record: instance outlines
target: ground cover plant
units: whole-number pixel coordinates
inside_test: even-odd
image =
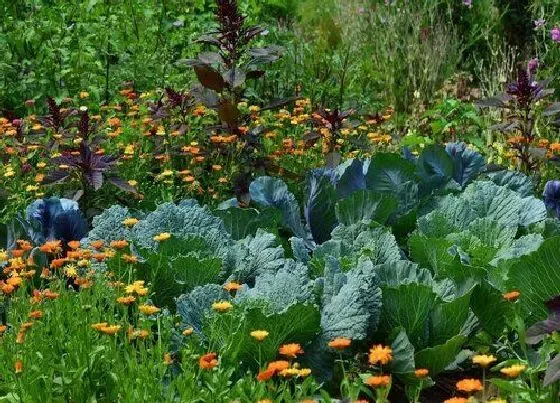
[[[58,401],[140,402],[557,402],[560,398],[560,301],[560,182],[557,168],[560,154],[558,83],[559,11],[554,2],[540,1],[302,1],[80,1],[25,1],[2,4],[0,108],[0,400],[11,402]]]

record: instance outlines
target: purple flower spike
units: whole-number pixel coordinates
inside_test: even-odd
[[[560,43],[560,28],[557,26],[555,26],[550,32],[552,40],[557,43]]]

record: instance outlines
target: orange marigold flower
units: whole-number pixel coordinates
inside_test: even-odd
[[[128,242],[125,240],[116,240],[110,242],[110,247],[116,249],[123,249],[127,247],[128,246]]]
[[[108,335],[114,335],[118,332],[120,331],[121,327],[120,325],[109,325],[101,327],[99,329],[100,333],[101,332]]]
[[[344,337],[339,337],[332,340],[328,343],[328,346],[336,350],[343,350],[347,348],[351,345],[351,339]]]
[[[117,302],[120,304],[125,305],[129,305],[133,304],[136,300],[137,299],[133,296],[127,296],[125,297],[121,297],[117,298]]]
[[[429,370],[427,369],[421,368],[415,370],[415,377],[418,378],[424,378],[428,376],[429,372]]]
[[[23,361],[19,360],[16,360],[14,366],[16,375],[22,372],[23,372]]]
[[[94,249],[98,250],[103,247],[104,243],[104,241],[102,240],[96,240],[89,243]]]
[[[57,299],[60,295],[61,294],[53,292],[49,289],[45,289],[43,293],[43,296],[48,299],[52,300]]]
[[[280,360],[276,361],[274,361],[269,363],[267,367],[267,369],[271,369],[277,372],[281,371],[290,367],[288,366],[290,365],[288,361]]]
[[[122,259],[127,263],[134,264],[138,262],[138,258],[137,257],[133,255],[126,254],[122,256]]]
[[[41,252],[54,254],[59,253],[62,251],[61,241],[57,240],[58,241],[48,241],[46,242],[39,248]]]
[[[447,399],[443,402],[446,403],[469,403],[469,400],[465,398],[461,397],[452,397],[454,398]]]
[[[28,316],[29,317],[33,319],[39,319],[43,317],[43,312],[39,310],[35,310],[35,311],[30,312]]]
[[[366,384],[373,388],[379,388],[386,387],[390,384],[391,380],[391,377],[386,375],[380,375],[378,376],[371,376],[365,380]]]
[[[15,287],[9,284],[2,284],[1,289],[3,294],[8,295],[12,293],[15,289]]]
[[[526,367],[524,364],[514,364],[512,366],[500,369],[500,372],[510,378],[514,378],[518,377],[521,373],[525,371]]]
[[[217,354],[215,353],[208,353],[203,355],[202,355],[199,360],[199,366],[200,368],[205,370],[209,370],[217,366],[218,365]]]
[[[303,354],[303,351],[300,344],[296,343],[288,343],[290,344],[285,344],[280,347],[279,352],[282,355],[289,358],[296,358],[298,354]]]
[[[99,322],[101,323],[96,323],[91,325],[92,328],[99,331],[103,328],[107,326],[109,324],[106,322]]]
[[[50,267],[53,268],[59,268],[63,266],[67,260],[66,258],[60,258],[58,259],[53,259],[51,262]]]
[[[464,379],[457,382],[456,385],[457,390],[465,392],[471,392],[480,391],[483,389],[483,385],[479,379]]]
[[[72,249],[75,250],[79,248],[80,246],[80,241],[75,240],[73,241],[68,242],[68,246]]]
[[[256,378],[258,381],[262,382],[266,381],[270,379],[275,375],[276,371],[273,369],[268,368],[264,370],[260,372],[259,372]]]
[[[236,282],[232,282],[234,281],[230,282],[229,282],[222,287],[229,292],[236,291],[242,288],[242,285]]]
[[[369,352],[369,363],[373,365],[376,364],[387,365],[392,359],[392,351],[390,347],[386,346],[378,345],[374,345]]]
[[[516,301],[519,297],[520,296],[520,292],[516,290],[509,292],[504,294],[503,297],[506,300],[512,302]]]
[[[6,280],[6,283],[14,287],[17,287],[21,285],[23,281],[22,278],[22,277],[16,275],[11,277]]]

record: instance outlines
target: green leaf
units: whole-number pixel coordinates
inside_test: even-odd
[[[424,148],[418,159],[416,167],[417,173],[422,181],[422,188],[427,192],[431,191],[444,185],[453,177],[454,171],[454,166],[453,161],[442,146],[435,144]]]
[[[483,282],[475,288],[470,302],[472,310],[477,317],[482,328],[495,337],[499,337],[503,332],[507,324],[511,311],[511,304],[504,299],[501,292],[486,282]]]
[[[405,329],[408,336],[412,344],[416,347],[423,347],[425,342],[425,329],[430,313],[436,302],[436,294],[432,291],[432,287],[420,284],[405,284],[397,287],[382,287],[383,302],[382,307],[381,324],[381,328],[390,329],[401,326]]]
[[[424,368],[428,369],[432,377],[445,370],[446,367],[454,362],[457,355],[460,353],[462,345],[466,342],[467,338],[462,335],[457,335],[442,344],[419,351],[415,355],[416,368]]]
[[[405,330],[401,328],[394,329],[390,338],[393,357],[393,359],[390,364],[390,372],[396,374],[405,374],[414,372],[415,368],[414,351],[414,347],[409,340]]]
[[[347,225],[362,221],[374,221],[385,224],[389,217],[398,208],[398,201],[392,196],[380,194],[369,191],[356,191],[346,198],[338,202],[335,207],[336,215],[339,223]]]
[[[280,223],[282,219],[279,211],[272,209],[264,209],[260,212],[255,209],[230,208],[225,210],[216,210],[213,214],[219,217],[223,220],[226,229],[230,234],[234,240],[239,240],[251,235],[255,235],[259,228],[276,230],[277,223]]]
[[[521,295],[519,299],[519,303],[527,313],[531,315],[533,321],[542,320],[547,317],[547,311],[544,302],[560,293],[560,237],[556,237],[545,240],[537,251],[522,257],[510,268],[509,277],[507,284],[510,290],[520,290]]]
[[[371,160],[366,177],[367,188],[370,190],[383,193],[395,193],[395,189],[401,189],[406,182],[416,182],[415,167],[412,163],[399,156],[398,154],[383,153],[379,153]]]
[[[447,340],[460,333],[468,318],[470,309],[471,292],[470,292],[450,302],[442,302],[435,306],[430,316],[430,345],[444,344]]]

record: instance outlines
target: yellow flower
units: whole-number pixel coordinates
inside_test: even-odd
[[[66,276],[69,277],[77,277],[78,275],[78,273],[76,267],[73,265],[69,265],[65,267],[64,271]]]
[[[488,367],[491,364],[497,360],[493,355],[473,355],[472,360],[473,364],[477,364],[484,368]]]
[[[164,356],[164,364],[169,365],[173,363],[173,360],[170,353],[165,353]]]
[[[286,368],[288,369],[284,369],[279,372],[280,375],[287,378],[300,375],[299,374],[299,370],[296,368]]]
[[[79,93],[79,98],[81,99],[85,99],[89,97],[89,93],[85,91],[83,91]]]
[[[194,332],[194,328],[193,327],[189,327],[184,330],[183,330],[182,334],[185,336],[189,336]]]
[[[125,226],[130,227],[131,227],[138,223],[139,221],[138,219],[134,218],[127,218],[122,222]]]
[[[514,378],[518,377],[521,373],[525,371],[526,367],[525,365],[521,364],[514,364],[514,365],[500,369],[500,372],[507,376],[507,377]]]
[[[390,347],[379,345],[375,345],[370,349],[369,356],[369,363],[373,365],[378,363],[384,365],[388,364],[392,359],[392,351]]]
[[[142,304],[144,305],[140,305],[139,308],[140,312],[141,312],[146,315],[152,315],[161,311],[160,308],[157,307],[153,305]]]
[[[497,398],[496,399],[488,400],[488,403],[507,403],[507,401],[505,399]]]
[[[258,341],[262,341],[266,339],[266,338],[269,334],[270,333],[264,330],[256,330],[249,333],[255,339]]]
[[[212,307],[213,309],[218,312],[225,312],[229,311],[232,307],[232,305],[230,302],[226,301],[220,301],[212,303]]]
[[[161,242],[162,242],[171,238],[171,234],[166,232],[163,232],[153,237],[154,241]]]

